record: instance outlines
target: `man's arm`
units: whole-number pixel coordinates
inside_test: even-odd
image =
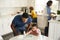
[[[31,27],[32,23],[32,22],[28,24],[27,30],[28,32]]]
[[[27,22],[28,26],[27,25],[27,30],[28,32],[31,27],[32,23],[32,19],[33,18],[29,17]]]
[[[11,28],[13,31],[15,36],[19,35],[18,34],[16,31],[15,27],[14,29],[14,24],[11,24]]]

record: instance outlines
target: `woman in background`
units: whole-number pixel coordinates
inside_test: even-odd
[[[49,26],[49,22],[48,21],[51,20],[51,8],[49,7],[51,7],[53,2],[52,1],[48,1],[47,4],[46,8],[46,12],[48,15],[47,20],[48,18],[47,24],[48,23],[46,27],[45,28],[45,36],[48,36]]]

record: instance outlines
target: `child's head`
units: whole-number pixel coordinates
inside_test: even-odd
[[[37,24],[32,24],[32,30],[34,31],[38,28]]]

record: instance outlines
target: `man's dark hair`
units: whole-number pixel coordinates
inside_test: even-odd
[[[47,4],[47,6],[50,6],[53,2],[52,1],[48,1]]]
[[[28,13],[23,13],[22,17],[24,18],[28,18],[29,17]]]

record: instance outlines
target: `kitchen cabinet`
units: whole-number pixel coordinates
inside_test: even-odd
[[[49,22],[49,36],[47,37],[53,38],[55,40],[60,40],[60,22],[56,20],[52,20],[50,21]]]

